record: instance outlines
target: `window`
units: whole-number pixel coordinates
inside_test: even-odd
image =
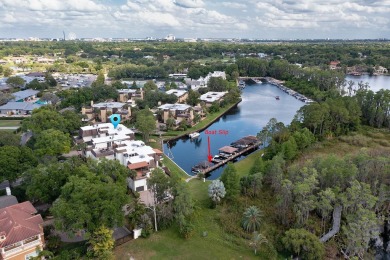
[[[35,251],[26,255],[25,256],[25,260],[29,260],[34,257],[38,256],[39,252],[37,251]]]

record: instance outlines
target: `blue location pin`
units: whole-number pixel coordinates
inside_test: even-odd
[[[115,130],[120,122],[121,118],[119,114],[113,114],[110,116],[110,120],[114,127]]]

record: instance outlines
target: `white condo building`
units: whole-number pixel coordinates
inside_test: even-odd
[[[143,191],[148,189],[147,184],[147,180],[150,176],[151,171],[157,167],[159,167],[160,160],[162,159],[162,152],[147,145],[142,141],[134,140],[134,132],[123,125],[119,124],[116,129],[111,123],[105,123],[101,124],[97,124],[80,128],[78,137],[76,137],[76,142],[81,143],[85,143],[87,146],[84,152],[84,156],[95,160],[99,160],[103,158],[110,160],[116,160],[134,172],[134,176],[127,178],[128,183],[128,187],[134,191]]]

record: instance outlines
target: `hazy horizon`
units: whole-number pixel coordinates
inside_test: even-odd
[[[269,0],[257,1],[253,0],[241,1],[181,0],[72,0],[65,1],[59,0],[0,0],[0,38],[63,38],[63,31],[77,38],[145,38],[149,37],[162,38],[169,34],[173,34],[178,38],[230,38],[294,40],[299,39],[377,39],[390,38],[390,0],[349,0],[345,1],[331,0],[325,2],[317,0]]]

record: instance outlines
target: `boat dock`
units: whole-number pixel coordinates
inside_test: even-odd
[[[220,152],[223,148],[226,150],[227,147],[237,150],[238,151],[231,154],[226,158],[214,164],[210,163],[208,164],[205,162],[201,163],[202,167],[198,168],[196,173],[207,174],[235,159],[246,153],[255,151],[261,144],[261,142],[254,136],[247,136],[237,141],[232,143],[231,146],[227,146],[224,147],[220,149]],[[195,167],[192,168],[196,168],[196,165]]]
[[[312,103],[315,102],[311,99],[289,88],[284,86],[283,83],[285,82],[269,77],[267,77],[267,82],[277,87],[286,93],[305,103]]]

